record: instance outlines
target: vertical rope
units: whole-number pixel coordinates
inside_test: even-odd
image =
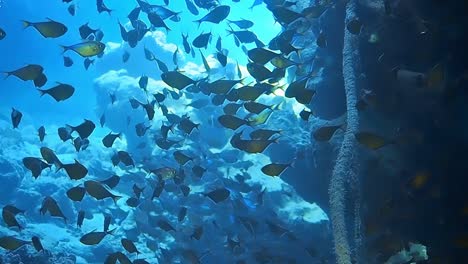
[[[333,231],[335,251],[337,263],[342,264],[351,264],[352,255],[347,230],[345,212],[346,207],[345,198],[345,193],[347,189],[347,181],[357,179],[358,175],[358,171],[356,145],[354,135],[358,130],[359,124],[358,113],[355,106],[357,101],[356,70],[359,66],[360,57],[359,50],[359,41],[358,36],[351,34],[345,27],[344,32],[343,59],[343,74],[347,108],[347,125],[342,144],[332,174],[329,187],[330,218]],[[349,20],[356,19],[356,0],[349,0],[346,6],[345,26]],[[354,208],[359,210],[359,206]]]

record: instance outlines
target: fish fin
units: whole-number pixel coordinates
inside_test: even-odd
[[[24,29],[29,27],[33,25],[34,24],[30,22],[25,20],[22,20],[22,24]]]
[[[64,169],[63,165],[64,167],[63,163],[58,160],[53,164],[56,166],[56,171],[55,171],[56,173],[59,172],[63,167]]]
[[[41,97],[47,93],[45,90],[43,90],[37,89],[40,94]]]
[[[107,234],[113,235],[114,231],[118,228],[116,228],[106,231],[106,235]]]
[[[116,204],[118,200],[122,198],[122,196],[120,196],[114,195],[112,198],[115,204]]]
[[[62,54],[61,52],[62,55],[67,51],[71,49],[69,46],[61,45],[60,46],[62,49]]]

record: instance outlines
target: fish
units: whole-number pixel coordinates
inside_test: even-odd
[[[59,84],[49,89],[43,90],[37,90],[39,91],[41,96],[45,95],[45,94],[49,95],[53,98],[58,102],[64,101],[68,99],[74,94],[75,88],[68,84],[57,83]]]
[[[171,126],[167,126],[163,124],[162,123],[161,129],[161,133],[163,137],[163,139],[167,139],[169,131],[172,131],[170,132],[174,133],[173,127],[174,129],[174,124],[170,125]]]
[[[359,35],[361,31],[363,26],[362,22],[357,19],[353,19],[346,23],[346,28],[350,33],[355,35]]]
[[[14,214],[15,215],[22,213],[26,212],[25,211],[18,208],[13,205],[9,204],[11,205],[8,205],[4,206],[2,210],[5,210],[10,212]]]
[[[191,190],[189,186],[185,185],[181,184],[183,185],[180,185],[179,187],[181,191],[185,198],[186,197],[189,195],[190,191]]]
[[[77,180],[84,178],[87,174],[88,172],[87,168],[80,163],[79,163],[75,158],[74,163],[68,164],[63,164],[62,166],[65,170],[70,179]]]
[[[86,58],[84,61],[84,67],[87,71],[88,69],[90,66],[90,65],[94,64],[94,61],[96,60],[91,60],[90,58]]]
[[[106,12],[110,15],[112,11],[112,10],[107,7],[104,2],[104,0],[96,0],[96,4],[98,13]]]
[[[85,139],[89,137],[94,130],[95,129],[95,125],[92,121],[85,119],[84,118],[84,122],[77,126],[66,125],[71,131],[72,132],[76,132],[79,134],[80,138]]]
[[[206,49],[211,39],[212,35],[212,33],[210,32],[206,33],[202,33],[198,36],[192,41],[192,46],[196,47],[197,48],[204,48]]]
[[[14,237],[15,236],[2,236],[4,237],[0,237],[0,247],[4,248],[5,249],[11,251],[15,250],[25,245],[27,245],[31,243],[32,242],[22,240]]]
[[[287,168],[292,166],[292,164],[290,163],[286,164],[272,163],[266,165],[261,168],[261,171],[265,174],[272,177],[279,177]]]
[[[144,191],[145,187],[141,188],[135,183],[134,184],[132,188],[136,197],[139,198],[140,198],[142,192]]]
[[[282,56],[275,56],[270,62],[272,65],[278,69],[286,69],[292,66],[298,66],[300,63],[295,62],[286,58]],[[283,78],[284,76],[284,75],[280,77]]]
[[[105,49],[105,44],[101,42],[95,41],[84,41],[84,42],[76,44],[69,46],[61,46],[64,52],[71,50],[75,52],[81,56],[86,58],[88,57],[92,57],[102,53]]]
[[[196,24],[197,22],[199,27],[203,22],[208,22],[216,24],[218,24],[222,21],[227,18],[230,12],[230,6],[226,5],[218,5],[202,18],[194,21]]]
[[[196,83],[194,80],[183,74],[177,71],[169,71],[161,74],[161,78],[165,83],[171,87],[181,90],[187,87],[188,86]]]
[[[250,60],[257,64],[263,65],[267,63],[273,59],[274,58],[281,55],[281,54],[275,52],[267,49],[265,48],[256,48],[249,50],[247,54]]]
[[[78,202],[82,201],[86,192],[86,188],[80,186],[76,186],[71,188],[66,192],[68,198],[70,198],[70,200]]]
[[[115,195],[113,194],[102,185],[102,183],[93,180],[89,180],[84,182],[84,185],[86,190],[89,195],[93,197],[97,200],[102,200],[106,198],[112,198],[115,204],[122,196]]]
[[[83,224],[85,217],[85,211],[81,210],[78,212],[77,223],[77,227],[81,228],[82,224]]]
[[[23,114],[19,111],[14,108],[12,108],[11,117],[11,121],[14,129],[18,128],[19,125],[23,116]]]
[[[239,118],[235,116],[231,115],[220,115],[222,116],[218,117],[218,121],[223,127],[228,128],[233,130],[237,130],[240,127],[244,125],[250,125],[250,124],[247,120]]]
[[[100,122],[101,128],[104,127],[106,121],[106,117],[105,113],[102,113],[101,117],[100,118]]]
[[[120,181],[120,177],[116,175],[112,175],[112,176],[104,180],[100,181],[101,183],[106,185],[110,188],[112,189],[117,186]]]
[[[194,165],[196,166],[192,167],[192,171],[195,176],[199,178],[202,178],[203,174],[207,171],[207,169],[202,167],[198,165]]]
[[[192,161],[194,159],[186,155],[180,151],[175,151],[173,154],[173,155],[175,159],[181,166],[185,165],[188,161]]]
[[[171,30],[164,21],[158,14],[154,12],[150,12],[149,14],[148,12],[148,19],[152,25],[156,28],[161,27],[165,28],[167,32],[171,31]]]
[[[112,234],[115,229],[105,232],[101,232],[93,231],[88,233],[84,235],[80,238],[80,242],[85,245],[97,245],[104,239],[106,235],[111,234]]]
[[[176,231],[176,229],[166,220],[160,220],[157,222],[157,226],[163,230],[167,232],[172,231]]]
[[[33,80],[35,87],[41,88],[42,87],[47,83],[47,76],[43,73],[41,73],[38,77]]]
[[[58,171],[62,168],[63,164],[62,163],[55,154],[54,151],[49,148],[45,147],[41,147],[40,150],[42,158],[49,164],[54,164],[56,167],[56,171]]]
[[[178,222],[182,222],[185,218],[187,213],[187,207],[182,206],[179,210],[178,215]]]
[[[249,73],[257,82],[261,82],[265,80],[269,79],[273,77],[273,74],[269,69],[262,65],[254,63],[248,63],[247,65],[247,69]]]
[[[313,136],[315,140],[321,142],[330,140],[331,138],[335,133],[338,129],[342,128],[343,125],[336,125],[334,126],[324,126],[319,128],[313,132]]]
[[[104,214],[104,226],[103,228],[104,232],[108,232],[112,219],[112,216],[108,214]]]
[[[274,130],[262,129],[258,129],[253,131],[252,130],[249,135],[251,139],[256,140],[269,140],[272,136],[276,134],[279,134],[283,131],[281,130]]]
[[[266,123],[274,111],[272,110],[265,110],[267,111],[263,111],[259,114],[253,117],[249,117],[247,120],[248,124],[251,126],[261,125]]]
[[[224,113],[227,115],[236,115],[236,114],[241,106],[242,106],[242,104],[232,103],[227,103],[223,108]]]
[[[66,224],[67,219],[64,215],[62,211],[58,205],[56,201],[56,200],[49,196],[46,196],[43,201],[41,206],[40,211],[39,209],[41,215],[45,215],[48,211],[50,214],[50,216],[54,217],[58,217],[63,218],[63,219]]]
[[[96,34],[97,30],[98,29],[91,29],[93,28],[89,27],[89,23],[82,24],[79,28],[80,37],[83,39],[87,39],[89,35]]]
[[[76,12],[76,8],[75,4],[71,4],[67,9],[67,10],[71,16],[75,16]]]
[[[308,111],[304,108],[299,114],[302,120],[307,121],[308,121],[311,115],[313,115],[313,112],[312,111]]]
[[[122,62],[125,63],[129,60],[130,56],[130,53],[126,50],[125,50],[122,56]]]
[[[130,207],[134,208],[138,207],[139,203],[139,202],[138,198],[134,197],[131,197],[126,200],[126,204]]]
[[[146,91],[148,83],[149,78],[147,78],[149,77],[144,75],[142,76],[141,76],[138,83],[139,83],[139,87],[145,91]]]
[[[156,186],[155,187],[153,191],[151,200],[152,200],[156,197],[158,197],[159,198],[162,193],[163,189],[164,191],[165,182],[164,180],[160,180]]]
[[[5,31],[1,28],[0,29],[0,40],[3,40],[7,35]]]
[[[210,67],[208,62],[203,54],[201,50],[199,50],[200,54],[201,55],[203,64],[205,68],[206,73],[208,73],[209,74],[211,70],[211,67]]]
[[[71,130],[69,128],[65,127],[59,127],[57,133],[58,131],[59,138],[64,142],[68,140],[72,139],[71,132]]]
[[[117,138],[121,138],[121,133],[113,134],[111,133],[113,132],[109,132],[102,140],[103,145],[107,148],[111,148],[112,147],[114,143]]]
[[[393,143],[380,136],[374,133],[361,131],[362,132],[355,133],[355,137],[357,141],[358,142],[365,147],[372,150],[376,150],[389,144]]]
[[[251,113],[258,114],[259,114],[265,110],[267,109],[271,109],[273,107],[253,101],[249,101],[251,102],[245,102],[244,104],[244,108]]]
[[[137,249],[133,241],[130,240],[126,238],[122,238],[121,241],[121,243],[124,248],[127,252],[131,254],[134,253],[140,254],[140,253]]]
[[[283,25],[288,25],[295,21],[296,20],[304,16],[302,13],[298,13],[294,11],[283,6],[276,6],[271,10],[273,14],[273,15],[278,22]]]
[[[135,125],[135,128],[137,136],[141,137],[145,135],[147,130],[151,128],[151,124],[150,126],[146,126],[144,122],[140,123],[139,123]]]
[[[252,21],[244,19],[239,19],[241,20],[227,20],[229,24],[234,24],[241,29],[246,29],[250,28],[255,24]]]
[[[23,161],[23,165],[32,172],[32,176],[36,179],[37,179],[44,169],[49,168],[52,166],[38,158],[34,157],[26,157],[21,161]]]
[[[191,13],[196,16],[199,15],[199,12],[196,6],[192,1],[193,0],[185,0],[186,6],[187,8],[190,12]]]
[[[18,222],[15,216],[11,211],[3,209],[2,212],[2,217],[7,227],[16,227],[21,231],[23,228]]]
[[[48,19],[48,21],[42,22],[35,22],[37,23],[27,21],[25,20],[22,21],[23,25],[24,28],[33,27],[44,37],[47,38],[57,38],[63,36],[68,30],[68,29],[64,24]]]
[[[129,153],[125,151],[118,151],[117,153],[120,160],[125,166],[135,166],[134,162]]]
[[[7,75],[5,76],[8,77],[12,75],[24,81],[34,80],[41,76],[43,73],[44,68],[42,66],[35,64],[29,64],[25,66],[13,71],[3,73]]]
[[[230,196],[230,192],[228,189],[224,188],[219,188],[212,191],[205,193],[203,193],[204,196],[209,198],[214,202],[217,204],[218,203],[225,201]]]
[[[32,238],[32,243],[37,252],[44,251],[45,251],[41,242],[39,238],[40,237],[34,236]]]
[[[64,66],[66,67],[70,67],[72,66],[74,62],[73,61],[70,57],[66,56],[63,57],[64,62]]]
[[[169,70],[166,64],[162,61],[156,58],[153,60],[155,60],[158,66],[158,67],[162,73],[168,73],[169,71]]]
[[[182,41],[184,49],[184,51],[188,54],[190,54],[191,50],[190,43],[189,45],[188,38],[188,34],[184,35],[182,32]],[[189,1],[191,0],[187,0],[185,1]]]

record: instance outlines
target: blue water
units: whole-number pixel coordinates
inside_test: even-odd
[[[268,105],[281,104],[266,123],[256,128],[284,130],[279,141],[260,154],[249,154],[233,147],[229,142],[234,132],[218,123],[218,117],[224,114],[221,106],[213,105],[210,97],[201,93],[171,88],[161,80],[161,71],[155,62],[145,59],[144,49],[148,49],[172,71],[177,67],[180,72],[196,80],[238,79],[237,65],[241,67],[242,83],[248,85],[254,82],[245,67],[249,61],[245,51],[256,47],[255,43],[237,46],[225,20],[218,24],[192,22],[208,14],[208,9],[198,8],[200,14],[196,17],[188,11],[184,1],[169,1],[168,9],[179,12],[180,21],[164,20],[171,30],[156,28],[147,33],[134,49],[121,39],[118,23],[122,23],[130,31],[132,27],[127,16],[138,4],[134,1],[104,1],[111,13],[98,13],[95,1],[14,1],[3,0],[0,5],[0,27],[8,34],[0,43],[2,51],[0,70],[7,72],[32,64],[41,65],[48,80],[43,89],[51,88],[61,83],[71,85],[75,90],[71,97],[58,103],[49,95],[40,96],[32,81],[22,81],[14,76],[1,80],[2,94],[0,100],[1,132],[0,170],[4,187],[0,200],[1,206],[12,205],[26,211],[15,216],[21,228],[8,226],[6,219],[0,227],[0,236],[20,239],[29,243],[16,250],[1,249],[2,260],[8,263],[103,263],[109,255],[119,251],[133,261],[138,259],[154,263],[316,263],[329,257],[328,217],[298,182],[317,166],[310,162],[309,124],[299,118],[299,112],[305,108],[293,99],[285,98],[282,90],[262,95],[257,101]],[[248,19],[255,23],[250,30],[265,44],[283,30],[263,3],[254,7],[247,1],[220,3],[230,6],[229,20]],[[151,93],[166,93],[164,104],[170,112],[200,125],[187,136],[175,125],[168,138],[179,142],[167,150],[157,147],[155,140],[161,137],[160,126],[172,123],[157,104],[153,104],[156,114],[151,121],[142,107],[132,109],[128,100],[133,98],[145,103],[155,100]],[[75,181],[69,178],[65,169],[44,169],[35,180],[23,161],[25,157],[41,158],[40,147],[49,147],[63,164],[73,164],[75,159],[87,169],[86,177]],[[63,52],[61,45],[69,46],[82,42],[78,28],[86,23],[103,32],[104,54],[92,57],[94,62],[87,71],[83,65],[84,59],[72,51]],[[106,185],[106,190],[123,197],[115,203],[110,199],[97,200],[87,193],[78,203],[66,196],[69,189],[90,180],[101,181],[118,174],[121,182],[113,189]],[[89,138],[89,147],[77,153],[72,141],[79,136],[77,132],[71,133],[72,140],[61,141],[57,131],[59,127],[78,126],[86,119],[97,125]],[[179,173],[186,174],[182,184],[191,188],[187,198],[180,191],[180,184],[168,178],[161,196],[151,199],[159,179],[149,171],[164,167],[174,168]],[[199,34],[209,32],[213,35],[207,49],[201,49],[212,70],[207,74],[198,48],[193,55],[184,53],[181,34],[188,34],[190,44]],[[44,22],[48,19],[62,23],[68,28],[66,34],[58,38],[44,38],[34,27],[24,28],[21,21]],[[116,229],[96,245],[86,245],[79,239],[89,232],[103,232],[104,215],[111,216],[110,230]],[[260,168],[269,163],[291,163],[294,159],[295,165],[284,172],[280,178],[264,175]],[[38,212],[47,196],[56,201],[67,220]],[[127,151],[136,166],[113,165],[111,159],[118,151]],[[223,68],[214,56],[218,37],[222,39],[222,48],[228,51],[228,64]],[[231,193],[226,200],[216,203],[207,196],[208,192],[224,187]],[[135,184],[144,189],[136,207],[128,205],[127,199],[136,196],[132,188]],[[189,162],[180,167],[172,155],[177,149],[191,157]],[[111,132],[122,134],[110,148],[103,147],[102,139]],[[17,129],[12,128],[11,113],[13,107],[24,114]],[[134,241],[139,254],[127,252],[121,244],[122,237]],[[149,76],[148,94],[137,86],[141,76]],[[36,235],[45,249],[37,252],[29,242]],[[143,137],[136,134],[135,126],[140,123],[149,128]],[[192,168],[197,165],[206,169],[201,179],[195,177]],[[295,79],[294,71],[289,71],[277,87]],[[187,105],[199,99],[209,100],[207,105],[195,108]],[[37,128],[45,126],[46,135],[43,142],[38,141]],[[76,227],[79,210],[86,212],[83,226]],[[187,208],[187,215],[181,222],[177,219],[181,205]],[[166,220],[176,231],[166,231],[158,224]],[[74,62],[71,67],[64,67],[63,55],[70,57]],[[73,17],[67,10],[71,4],[76,6],[76,13]],[[240,131],[245,130],[243,139],[253,128],[245,125]],[[127,63],[121,60],[125,51],[131,55]],[[149,26],[146,14],[140,12],[140,19]],[[193,231],[202,229],[200,237],[194,238]],[[238,116],[248,118],[246,111],[241,109]],[[105,124],[101,128],[100,117],[105,114]],[[178,66],[173,62],[176,48]],[[110,94],[117,96],[112,104]],[[164,5],[163,1],[150,3]]]

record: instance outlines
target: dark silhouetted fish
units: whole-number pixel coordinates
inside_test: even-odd
[[[14,129],[18,128],[19,125],[21,121],[23,114],[19,111],[14,108],[12,108],[11,117],[11,121]]]
[[[95,125],[92,121],[85,119],[84,122],[79,125],[74,127],[74,126],[67,125],[67,127],[71,129],[72,132],[77,132],[82,139],[85,139],[89,137],[94,130],[95,129]]]
[[[102,140],[103,145],[107,148],[111,148],[113,146],[114,142],[117,138],[121,138],[121,133],[116,134],[112,134],[112,132],[109,133],[109,134],[105,136]]]
[[[106,198],[112,198],[114,201],[114,203],[118,202],[116,201],[121,198],[121,196],[115,195],[113,194],[103,186],[101,182],[94,181],[90,180],[92,181],[85,181],[84,184],[86,190],[88,194],[98,200],[102,200]]]
[[[13,71],[8,72],[4,72],[7,76],[8,77],[12,75],[24,81],[33,80],[34,80],[39,77],[40,77],[44,70],[42,66],[35,64],[30,64],[23,67]]]
[[[35,23],[26,21],[23,20],[23,27],[25,28],[30,27],[34,27],[43,37],[48,38],[57,38],[62,36],[66,33],[68,29],[67,28],[64,24],[48,19],[48,21]]]
[[[134,162],[129,153],[125,151],[118,151],[118,156],[121,162],[126,166],[135,166],[134,163]]]
[[[68,197],[69,198],[73,201],[77,201],[78,202],[82,201],[83,198],[86,192],[85,188],[80,186],[76,186],[69,189],[66,193]]]
[[[192,45],[197,48],[204,48],[206,49],[211,39],[212,33],[210,32],[206,33],[203,33],[198,36],[193,40]]]
[[[38,90],[42,96],[46,94],[50,95],[53,98],[58,102],[63,101],[69,98],[74,94],[75,88],[70,85],[66,84],[58,83],[58,85],[49,89],[45,90]]]
[[[221,188],[214,190],[207,193],[203,193],[203,195],[210,198],[213,202],[218,203],[219,203],[226,200],[230,195],[230,191],[228,189],[224,188]]]
[[[40,237],[34,236],[32,238],[32,243],[37,252],[44,251],[43,245],[42,244],[39,238]]]
[[[75,162],[70,164],[63,164],[62,166],[65,170],[70,179],[77,180],[84,178],[87,174],[88,172],[87,168],[80,163],[75,159]]]
[[[200,19],[195,21],[200,26],[202,22],[210,22],[215,24],[219,24],[222,21],[227,18],[230,12],[230,6],[226,5],[219,5],[213,9],[206,15]]]
[[[73,61],[70,57],[66,56],[63,57],[64,62],[64,66],[67,67],[71,67],[73,65]]]
[[[48,211],[52,217],[59,217],[64,219],[65,223],[66,223],[67,218],[65,217],[57,203],[52,197],[48,196],[43,200],[40,210],[39,210],[42,215],[46,214]]]
[[[41,174],[44,169],[52,167],[51,166],[51,165],[46,163],[40,159],[39,158],[31,157],[25,157],[27,158],[23,158],[23,162],[24,166],[32,172],[32,176],[37,179],[37,177]]]
[[[165,72],[161,74],[161,78],[165,83],[171,87],[181,90],[192,84],[193,84],[197,83],[192,79],[185,75],[177,71],[168,71],[170,72]]]

